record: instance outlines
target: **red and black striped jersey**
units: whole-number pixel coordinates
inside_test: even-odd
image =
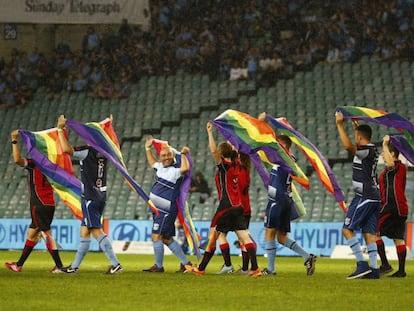
[[[243,207],[244,213],[244,215],[251,215],[250,196],[249,197],[250,177],[250,172],[245,167],[241,166],[239,178],[238,177],[241,199],[241,203]]]
[[[406,179],[406,175],[407,169],[405,165],[400,161],[395,161],[394,167],[385,167],[380,176],[380,180],[381,200],[382,202],[381,213],[388,212],[402,216],[408,216],[408,207],[407,200],[405,195]]]
[[[51,185],[45,175],[44,176],[38,167],[37,167],[32,159],[27,159],[27,164],[26,162],[25,168],[28,172],[27,178],[28,180],[28,188],[30,196],[30,203],[36,203],[40,201],[43,205],[54,206],[55,204],[53,192],[53,189]]]
[[[221,162],[217,165],[218,169],[216,173],[215,179],[216,185],[218,192],[219,206],[218,208],[219,210],[232,207],[241,206],[241,198],[239,186],[240,168],[240,162],[238,158],[236,158],[231,161],[227,161],[222,158]]]

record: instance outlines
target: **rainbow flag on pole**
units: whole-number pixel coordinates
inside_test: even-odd
[[[112,126],[112,122],[110,118],[107,118],[100,122],[90,122],[85,124],[70,120],[66,121],[67,126],[77,133],[86,143],[99,152],[106,158],[120,171],[127,181],[129,185],[148,205],[154,213],[158,214],[158,210],[148,196],[141,187],[130,175],[125,165],[117,136]]]
[[[312,144],[310,140],[301,133],[294,129],[292,125],[288,122],[286,118],[275,118],[267,114],[266,118],[276,129],[276,133],[285,135],[289,137],[295,145],[299,147],[308,159],[314,168],[321,182],[324,186],[334,197],[344,212],[346,213],[347,209],[343,192],[338,183],[334,174],[325,158],[319,150]]]
[[[48,179],[54,190],[62,200],[71,210],[75,217],[82,220],[82,213],[80,201],[81,193],[81,182],[74,176],[74,172],[71,160],[69,155],[63,152],[59,141],[57,128],[53,128],[47,130],[34,132],[23,130],[18,130],[21,136],[30,156],[41,171]]]

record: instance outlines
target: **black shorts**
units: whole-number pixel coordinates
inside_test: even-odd
[[[213,219],[212,226],[216,225],[216,231],[226,233],[230,231],[246,230],[247,226],[245,216],[243,212],[243,208],[231,208],[227,210],[218,211]]]
[[[379,219],[377,228],[377,232],[381,236],[385,236],[391,239],[398,239],[405,240],[406,224],[407,217],[403,217],[398,215],[396,215],[389,213],[384,213],[386,214],[381,214]]]
[[[252,215],[248,215],[244,214],[244,219],[246,227],[247,230],[249,227],[251,216]]]
[[[55,211],[55,207],[53,206],[47,206],[40,203],[39,202],[35,203],[32,202],[31,207],[31,215],[32,221],[29,227],[33,229],[37,229],[41,231],[46,231],[50,230]]]

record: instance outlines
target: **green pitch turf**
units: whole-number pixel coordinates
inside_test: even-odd
[[[52,260],[47,252],[33,252],[25,265],[22,273],[14,273],[4,267],[4,262],[17,260],[21,252],[13,251],[0,251],[0,310],[130,310],[284,310],[414,310],[414,261],[407,261],[407,277],[403,279],[383,277],[378,280],[347,280],[346,276],[355,270],[354,260],[335,260],[327,258],[317,258],[315,275],[307,278],[302,259],[298,257],[277,257],[277,275],[254,278],[237,275],[216,275],[222,264],[222,256],[215,256],[208,266],[206,275],[202,276],[175,273],[179,266],[178,260],[173,256],[165,256],[165,273],[145,273],[140,271],[153,265],[153,255],[120,255],[119,258],[124,268],[122,273],[115,275],[103,275],[109,263],[103,253],[89,253],[82,264],[78,274],[52,274],[47,272],[54,266]],[[74,252],[61,252],[62,261],[67,265],[74,259]],[[232,257],[233,265],[237,268],[241,262],[241,257]],[[266,265],[266,258],[258,257],[259,264],[263,269]],[[393,267],[397,268],[397,262],[392,262]],[[196,262],[195,258],[191,256],[191,261]]]

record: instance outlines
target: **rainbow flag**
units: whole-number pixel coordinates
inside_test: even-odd
[[[312,144],[310,140],[301,133],[294,129],[292,125],[288,122],[286,118],[275,118],[267,114],[266,119],[276,128],[276,132],[287,136],[291,139],[293,143],[301,149],[312,165],[321,182],[324,186],[334,197],[344,212],[346,213],[347,209],[345,202],[345,197],[342,190],[339,185],[331,168],[322,153]]]
[[[413,165],[414,165],[414,135],[411,135],[407,133],[403,134],[405,135],[390,135],[390,138],[391,142],[400,153]]]
[[[148,205],[154,213],[159,214],[158,210],[139,184],[130,176],[124,162],[118,139],[112,125],[112,119],[107,118],[100,122],[90,122],[85,124],[70,120],[66,121],[67,126],[77,133],[86,143],[99,152],[113,164],[121,173],[125,178],[129,185]]]
[[[80,200],[81,194],[81,182],[74,176],[74,172],[69,154],[63,153],[59,140],[57,127],[47,130],[34,132],[23,130],[19,130],[20,135],[30,156],[41,171],[48,179],[54,190],[62,200],[70,209],[76,218],[82,220],[82,213]]]
[[[282,145],[277,140],[273,129],[266,123],[250,116],[250,115],[234,110],[229,109],[210,122],[214,125],[223,136],[226,139],[239,151],[248,154],[259,173],[266,186],[269,181],[269,176],[268,172],[274,164],[278,164],[291,174],[293,179],[305,188],[309,189],[309,181],[305,174],[295,161],[291,157]]]
[[[185,174],[183,183],[182,183],[177,203],[178,207],[178,217],[179,221],[182,226],[190,249],[197,257],[199,260],[201,257],[200,248],[200,244],[201,238],[197,232],[195,228],[186,198],[191,184],[191,180],[193,164],[192,158],[190,154],[185,154],[188,160],[190,165],[189,171]],[[153,145],[158,155],[160,154],[161,149],[165,146],[169,146],[168,142],[166,141],[154,139],[153,141]],[[179,168],[181,164],[181,155],[175,148],[171,147],[173,151],[175,158],[176,164]]]
[[[370,108],[355,106],[345,106],[336,108],[336,110],[342,112],[344,119],[350,119],[354,121],[362,120],[368,122],[370,122],[396,129],[401,135],[391,135],[391,141],[405,158],[413,164],[414,164],[414,124],[396,113],[389,113],[385,111],[372,109]]]

